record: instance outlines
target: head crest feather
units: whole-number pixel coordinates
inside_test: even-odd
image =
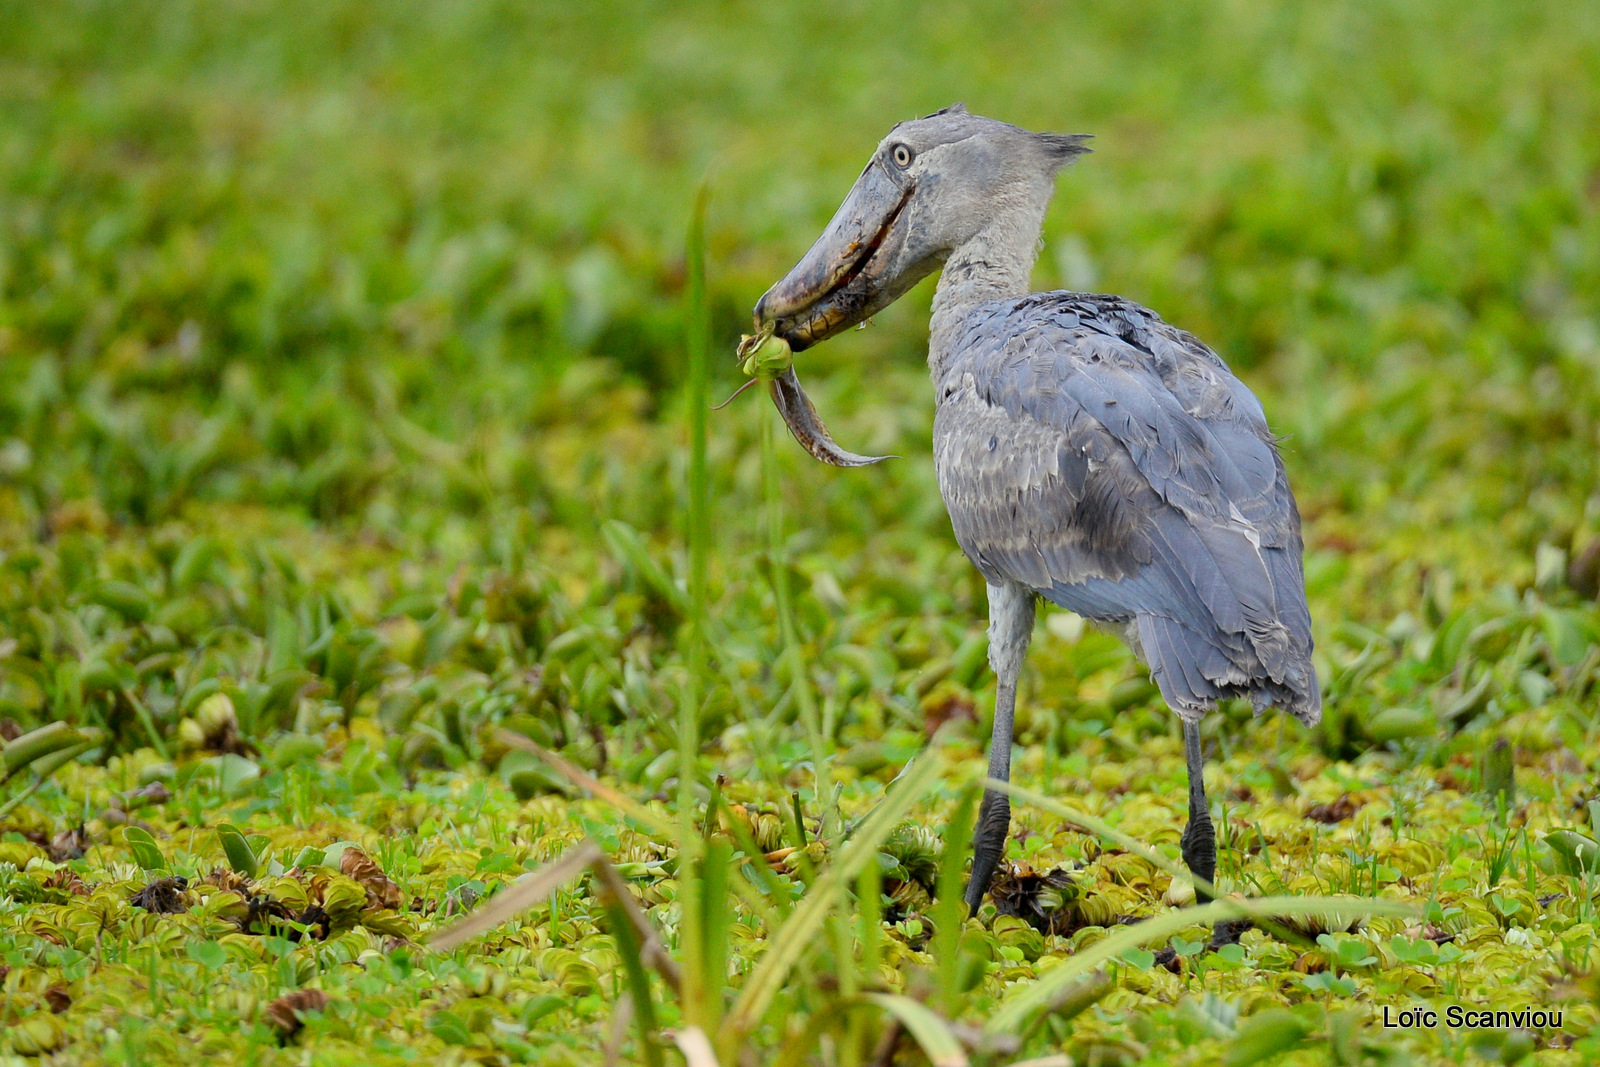
[[[1078,157],[1091,151],[1085,144],[1093,135],[1081,134],[1061,134],[1041,133],[1035,135],[1053,164],[1058,168],[1072,162]]]

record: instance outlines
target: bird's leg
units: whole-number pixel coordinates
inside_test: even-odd
[[[976,912],[1002,855],[1010,821],[1010,805],[1008,795],[986,788],[982,798],[974,836],[972,872],[965,895],[969,915]],[[1015,697],[1015,680],[1009,682],[1001,681],[997,690],[995,720],[992,738],[988,773],[991,778],[1008,781]]]
[[[1205,794],[1203,776],[1203,761],[1199,723],[1184,720],[1183,727],[1189,790],[1189,817],[1181,842],[1182,855],[1187,866],[1196,877],[1207,882],[1214,882],[1216,859],[1215,834]],[[1196,885],[1196,899],[1198,903],[1207,903],[1213,898],[1209,894]]]
[[[1034,592],[1024,586],[1009,583],[1002,586],[989,585],[989,659],[998,681],[988,773],[994,780],[1009,781],[1017,682],[1032,634],[1035,609]],[[1010,801],[1005,794],[985,789],[975,829],[971,877],[964,897],[970,914],[975,913],[1003,853],[1010,820]]]

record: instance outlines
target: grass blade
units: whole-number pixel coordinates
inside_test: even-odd
[[[1418,907],[1401,902],[1347,897],[1268,897],[1248,900],[1229,898],[1156,916],[1123,928],[1078,953],[1005,1002],[984,1028],[987,1033],[995,1034],[1019,1031],[1033,1012],[1048,1005],[1069,984],[1130,949],[1165,939],[1187,926],[1237,918],[1268,919],[1275,917],[1328,916],[1349,919],[1382,915],[1408,917],[1420,913]]]
[[[918,1043],[934,1067],[968,1067],[969,1061],[959,1041],[944,1020],[926,1005],[903,995],[883,993],[867,993],[862,995],[863,999],[882,1008],[891,1014]]]
[[[634,994],[631,990],[621,994],[613,1011],[610,1034],[603,1047],[603,1064],[607,1067],[616,1067],[620,1060],[621,1048],[628,1026],[637,1018],[642,1018],[633,1010]],[[629,973],[630,985],[635,970],[644,973],[637,966],[637,959],[629,957],[619,940],[619,950],[623,955],[623,962]],[[659,1049],[649,1048],[644,1051],[647,1067],[661,1067]]]
[[[643,961],[643,947],[639,934],[619,898],[609,893],[604,904],[608,922],[624,966],[630,992],[617,1007],[619,1019],[613,1048],[620,1046],[624,1025],[621,1017],[625,1003],[631,1000],[634,1018],[637,1023],[640,1051],[647,1067],[662,1067],[663,1060],[655,1039],[657,1025],[649,980]],[[608,1054],[608,1061],[615,1062],[615,1054]]]
[[[1085,828],[1096,835],[1115,842],[1119,846],[1137,855],[1174,878],[1189,878],[1198,889],[1220,897],[1213,883],[1199,877],[1147,844],[1119,830],[1100,818],[1032,790],[1007,782],[992,778],[984,781],[987,788],[1008,794],[1016,799],[1040,808]]]
[[[688,599],[692,625],[690,667],[698,678],[705,675],[706,642],[704,633],[708,590],[708,563],[711,539],[709,477],[707,467],[707,421],[709,389],[709,318],[706,299],[705,219],[709,192],[709,185],[703,180],[697,190],[687,243],[688,277],[688,319],[686,326],[687,370],[687,408],[690,436],[690,445],[687,543],[689,551]]]
[[[638,942],[641,957],[661,974],[675,994],[681,991],[682,979],[679,967],[669,954],[647,917],[635,902],[622,877],[611,862],[605,856],[598,856],[591,864],[594,873],[604,887],[605,895],[614,902],[628,921]]]
[[[786,924],[772,937],[771,945],[750,974],[725,1023],[732,1039],[753,1029],[800,958],[810,950],[827,913],[844,895],[849,885],[868,861],[875,861],[878,847],[914,804],[935,782],[944,762],[935,752],[918,759],[918,766],[896,783],[885,799],[855,833],[793,911]]]
[[[430,948],[442,952],[448,952],[477,936],[509,920],[545,898],[554,890],[569,883],[603,855],[595,844],[586,841],[545,866],[520,879],[492,897],[482,906],[451,927],[433,936],[428,943]]]
[[[650,828],[652,833],[667,837],[673,837],[675,829],[670,820],[577,767],[562,757],[522,735],[500,727],[496,732],[497,739],[504,744],[536,755],[576,786],[610,803],[625,815]],[[697,835],[691,840],[680,843],[688,854],[697,854],[699,850],[699,839]]]
[[[123,696],[134,710],[137,718],[148,737],[153,747],[163,760],[169,760],[171,756],[148,708],[129,687],[123,687],[122,692]]]
[[[705,465],[707,346],[704,231],[707,185],[701,182],[691,213],[686,252],[689,279],[686,336],[691,452],[689,478],[689,521],[686,533],[690,558],[690,585],[688,669],[679,701],[678,730],[678,838],[681,849],[677,878],[680,913],[679,935],[684,973],[680,1002],[685,1021],[703,1035],[702,1028],[713,1029],[721,1005],[722,987],[709,988],[704,965],[707,953],[704,918],[703,842],[695,830],[695,787],[700,747],[699,729],[706,661],[704,631],[706,539],[709,535],[705,519],[707,473]],[[711,902],[712,906],[724,906],[724,900]]]
[[[718,1062],[705,1032],[700,1027],[690,1025],[674,1031],[673,1037],[685,1059],[688,1067],[718,1067]]]
[[[732,860],[732,849],[727,841],[713,839],[708,844],[702,871],[699,905],[701,910],[700,937],[700,968],[706,991],[704,1005],[706,1022],[713,1027],[720,1025],[727,981],[727,960],[731,911],[728,901],[728,881]]]
[[[1085,1011],[1111,992],[1115,985],[1111,973],[1102,969],[1078,979],[1057,993],[1036,1016],[1022,1036],[1019,1047],[1026,1045],[1036,1030],[1049,1018],[1068,1021]]]
[[[770,416],[762,422],[761,449],[768,538],[768,560],[783,652],[780,657],[792,685],[810,750],[816,802],[821,807],[821,832],[824,839],[831,836],[836,813],[831,810],[827,759],[829,752],[822,735],[821,721],[809,673],[805,667],[791,601],[781,490],[779,481],[773,420]],[[804,836],[803,825],[798,832]]]
[[[601,523],[601,536],[616,559],[625,566],[633,570],[644,583],[674,609],[688,615],[692,610],[692,605],[662,565],[650,552],[640,532],[620,520],[612,519]]]
[[[857,938],[859,945],[862,984],[875,985],[883,983],[879,971],[882,955],[882,870],[877,863],[864,864],[858,877],[857,900]]]
[[[1175,879],[1186,878],[1199,890],[1209,893],[1214,898],[1222,897],[1214,883],[1199,877],[1149,845],[1124,833],[1098,817],[1026,788],[994,779],[987,779],[986,786],[1009,794],[1015,798],[1055,814],[1115,843],[1142,858]],[[1304,936],[1275,922],[1272,917],[1263,917],[1255,921],[1268,933],[1289,943],[1310,943]]]
[[[941,1009],[951,1012],[958,1000],[959,946],[966,910],[962,887],[971,846],[977,789],[969,785],[958,798],[955,811],[945,830],[944,851],[937,875],[937,899],[931,911],[935,930],[932,946],[938,977],[936,985]]]

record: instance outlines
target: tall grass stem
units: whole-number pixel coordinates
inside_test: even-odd
[[[823,839],[829,838],[837,822],[831,804],[826,750],[815,695],[812,691],[794,618],[789,581],[784,521],[773,417],[763,420],[761,444],[769,561],[782,648],[780,659],[785,665],[810,750],[813,768],[815,799],[821,814]]]
[[[680,955],[685,976],[681,1000],[685,1022],[691,1026],[714,1025],[717,1014],[707,998],[721,994],[709,988],[705,971],[706,951],[701,876],[695,828],[695,787],[700,744],[699,731],[706,666],[705,613],[709,533],[706,455],[709,326],[707,321],[704,230],[709,186],[702,180],[692,207],[686,245],[688,284],[685,338],[687,353],[687,399],[690,442],[687,538],[689,562],[688,662],[679,711],[678,734],[679,825],[680,865],[677,875],[680,909]]]

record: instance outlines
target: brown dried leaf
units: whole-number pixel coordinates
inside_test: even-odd
[[[1069,904],[1078,898],[1078,889],[1070,873],[1061,867],[1042,874],[1035,872],[1030,865],[1020,862],[1004,864],[991,883],[990,892],[999,914],[1019,917],[1042,933],[1066,934],[1082,924]],[[1063,897],[1070,903],[1063,907]]]
[[[1178,955],[1175,949],[1169,946],[1156,951],[1154,955],[1154,965],[1162,967],[1174,974],[1181,975],[1185,973],[1187,965],[1187,959]]]
[[[209,874],[204,877],[203,882],[225,891],[232,891],[248,897],[249,879],[230,868],[220,866],[213,869]]]
[[[402,902],[402,894],[399,886],[361,849],[352,847],[345,849],[340,861],[340,872],[365,887],[368,907],[399,909]]]
[[[957,721],[976,723],[977,719],[976,706],[969,692],[963,687],[942,684],[935,687],[920,703],[925,734],[931,738],[948,722]]]
[[[284,922],[298,919],[297,913],[286,904],[266,894],[258,894],[246,889],[240,891],[246,905],[243,917],[235,920],[239,925],[241,932],[253,934],[285,934],[292,940],[298,940],[298,933],[284,930]]]
[[[248,757],[260,755],[257,747],[240,733],[236,720],[229,717],[220,720],[210,729],[204,733],[204,746],[206,750],[222,754],[232,754]]]
[[[66,1011],[72,1004],[72,998],[64,984],[55,984],[46,990],[43,997],[51,1012],[55,1014],[60,1014]]]
[[[130,898],[132,904],[155,914],[177,914],[188,910],[185,901],[188,885],[187,879],[181,876],[154,879]]]
[[[60,863],[72,859],[82,858],[87,848],[89,840],[82,824],[74,829],[59,832],[52,837],[46,847],[48,855],[52,862]]]
[[[1427,940],[1436,943],[1445,943],[1454,941],[1457,936],[1444,930],[1432,922],[1422,925],[1414,925],[1406,927],[1403,931],[1403,936],[1413,940]]]
[[[1335,824],[1350,818],[1361,808],[1362,803],[1345,794],[1329,804],[1316,805],[1307,810],[1306,818],[1325,824]]]
[[[76,872],[66,868],[62,868],[51,873],[44,881],[43,887],[47,889],[61,889],[78,896],[87,896],[91,893],[86,885]]]
[[[267,1022],[277,1030],[283,1039],[290,1039],[303,1028],[303,1015],[327,1009],[330,999],[321,989],[303,989],[278,998],[269,1004],[264,1011]]]
[[[1568,583],[1579,595],[1589,599],[1600,597],[1600,539],[1595,539],[1574,555],[1568,567],[1567,578]]]
[[[1292,969],[1298,973],[1310,975],[1325,972],[1330,968],[1326,956],[1322,952],[1313,950],[1302,953],[1295,961]]]

